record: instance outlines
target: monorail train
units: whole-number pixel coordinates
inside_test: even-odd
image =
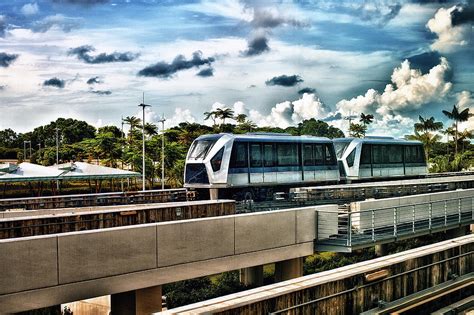
[[[191,146],[186,159],[184,187],[197,190],[202,198],[206,198],[210,189],[218,189],[218,198],[254,199],[259,200],[271,198],[274,192],[286,192],[292,187],[320,184],[332,184],[347,180],[355,180],[399,176],[414,176],[426,174],[426,163],[424,159],[423,147],[421,142],[380,138],[353,139],[353,138],[332,139],[310,136],[293,136],[286,134],[264,133],[251,133],[240,135],[224,134],[206,135],[198,137]]]

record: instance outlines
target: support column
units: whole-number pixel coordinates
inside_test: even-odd
[[[111,315],[147,315],[152,313],[162,311],[162,287],[160,286],[150,287],[111,295]]]
[[[388,244],[378,244],[380,245],[375,245],[375,255],[378,257],[382,257],[388,254]]]
[[[209,191],[210,200],[217,200],[218,198],[218,189],[216,188],[210,188]]]
[[[303,276],[303,272],[304,258],[300,257],[301,258],[296,258],[282,261],[275,263],[275,282],[285,281],[288,280]]]
[[[252,286],[256,287],[264,285],[263,284],[263,265],[258,265],[260,266],[256,266],[247,268],[240,269],[240,282],[247,286]]]

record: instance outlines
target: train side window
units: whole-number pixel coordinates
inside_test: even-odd
[[[250,166],[253,167],[262,167],[262,159],[261,144],[256,144],[252,143],[251,145],[250,143]]]
[[[325,164],[327,165],[331,165],[336,164],[336,161],[334,151],[332,145],[328,144],[325,144]]]
[[[247,143],[239,142],[234,142],[231,155],[230,166],[232,168],[244,168],[248,167],[248,160]]]
[[[388,146],[388,157],[389,163],[402,163],[403,161],[403,147],[399,145],[392,145]]]
[[[275,158],[274,149],[274,145],[272,144],[264,144],[264,166],[267,167],[274,167],[276,163]]]
[[[371,164],[371,145],[369,144],[362,144],[361,160],[360,161],[361,164]]]
[[[349,167],[353,167],[355,159],[356,150],[355,147],[347,157],[346,160]]]
[[[315,164],[314,158],[313,155],[313,145],[309,144],[303,144],[303,160],[304,166],[314,166]]]
[[[324,163],[324,156],[323,145],[319,144],[315,144],[317,145],[314,145],[314,151],[315,165],[323,165]]]
[[[383,162],[383,155],[382,146],[380,145],[372,145],[373,161],[374,164],[382,164]]]
[[[296,143],[278,143],[277,146],[277,152],[278,166],[298,166],[299,155],[298,154],[298,147]]]

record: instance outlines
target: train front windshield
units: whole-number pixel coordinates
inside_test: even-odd
[[[350,142],[351,141],[347,141],[342,142],[334,142],[334,146],[337,158],[340,159],[344,153],[347,147],[349,146]]]
[[[215,144],[216,140],[198,140],[196,141],[195,141],[191,149],[190,150],[189,159],[204,159],[214,144]]]

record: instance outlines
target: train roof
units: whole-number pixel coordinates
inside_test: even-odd
[[[216,140],[224,136],[230,136],[228,137],[238,140],[256,141],[260,141],[291,142],[299,142],[303,141],[316,142],[320,142],[329,143],[333,140],[325,137],[317,137],[309,135],[293,136],[288,134],[278,133],[254,133],[240,134],[222,133],[219,134],[213,134],[203,135],[197,138],[197,140]]]
[[[361,143],[382,144],[422,144],[422,142],[416,140],[396,139],[392,137],[383,137],[367,136],[369,137],[361,138],[337,138],[332,140],[335,142],[351,142],[353,141]]]

